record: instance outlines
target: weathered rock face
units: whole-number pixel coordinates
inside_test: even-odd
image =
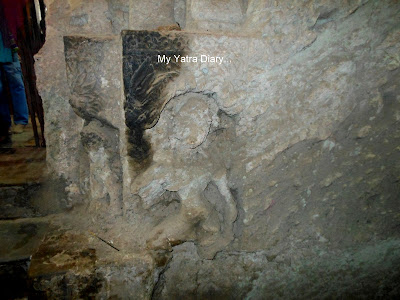
[[[147,7],[137,1],[127,4],[109,0],[106,14],[112,21],[100,36],[90,26],[91,15],[74,18],[72,24],[81,24],[84,36],[70,35],[64,38],[64,60],[49,47],[62,48],[61,33],[52,36],[46,49],[66,71],[56,78],[51,89],[41,68],[42,96],[47,103],[49,166],[70,183],[67,188],[74,211],[67,219],[78,223],[67,230],[95,232],[118,247],[118,256],[105,244],[86,241],[96,249],[98,277],[97,295],[161,299],[194,298],[275,299],[341,297],[394,297],[399,294],[400,239],[399,235],[400,159],[400,98],[399,93],[400,5],[395,1],[314,1],[303,3],[288,1],[189,1],[150,1]],[[169,24],[176,20],[187,30],[170,32],[137,30]],[[58,1],[54,1],[50,21],[66,12]],[[71,281],[82,289],[87,279],[77,276]],[[152,17],[157,8],[163,13],[160,23]],[[118,292],[120,284],[136,288]],[[148,17],[134,18],[148,10]],[[70,9],[80,1],[70,1]]]
[[[228,32],[237,30],[243,21],[244,20],[245,2],[247,1],[237,0],[216,1],[210,0],[189,0],[186,2],[188,14],[187,12],[186,27],[190,30],[198,30],[198,29],[210,31],[219,31]]]
[[[84,120],[74,113],[73,108],[69,103],[71,92],[67,80],[63,38],[67,35],[76,34],[111,34],[115,29],[107,18],[117,10],[117,6],[111,4],[118,2],[116,1],[89,1],[72,0],[68,1],[50,0],[45,2],[47,9],[46,23],[47,29],[46,45],[41,50],[36,59],[35,67],[37,72],[38,82],[38,88],[42,97],[46,116],[46,135],[51,145],[47,150],[47,161],[50,174],[62,177],[70,184],[66,187],[70,195],[70,205],[76,200],[78,191],[81,166],[79,162],[80,142],[80,133],[83,126]],[[120,78],[115,78],[112,84],[121,86]],[[118,28],[117,33],[122,29]]]
[[[119,75],[118,71],[102,67],[112,64],[112,60],[120,58],[120,47],[116,47],[115,38],[93,39],[64,37],[67,76],[71,91],[69,102],[74,111],[84,122],[80,135],[79,156],[79,164],[80,170],[79,175],[80,189],[78,195],[85,195],[93,209],[118,214],[122,213],[122,170],[119,145],[119,130],[122,121],[118,112],[121,105],[116,97],[120,92],[120,80],[111,80]]]

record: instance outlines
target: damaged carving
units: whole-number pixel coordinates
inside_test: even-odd
[[[71,92],[69,103],[76,114],[85,121],[80,133],[81,149],[86,155],[81,158],[81,164],[86,167],[82,174],[82,186],[86,186],[87,178],[89,176],[89,187],[81,188],[81,193],[89,197],[89,206],[95,210],[99,209],[103,203],[107,203],[106,210],[112,209],[113,213],[120,214],[122,207],[122,196],[121,189],[114,188],[122,183],[122,169],[119,157],[119,129],[104,116],[105,104],[105,93],[101,85],[102,76],[101,63],[104,58],[104,53],[107,46],[107,39],[93,39],[78,37],[65,37],[64,41],[67,72]]]
[[[173,33],[165,33],[141,31],[125,31],[123,34],[123,60],[124,82],[126,102],[124,107],[126,120],[128,140],[130,147],[128,151],[130,156],[138,163],[150,162],[150,145],[144,135],[144,130],[153,127],[158,120],[161,111],[168,99],[163,94],[163,90],[168,83],[179,74],[180,65],[177,62],[168,64],[157,62],[158,55],[182,55],[185,43],[182,37],[174,35]]]

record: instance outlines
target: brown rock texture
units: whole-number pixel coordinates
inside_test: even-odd
[[[400,208],[400,125],[400,61],[400,6],[398,1],[271,1],[267,0],[173,1],[49,1],[48,38],[37,63],[40,91],[46,107],[47,163],[54,176],[64,178],[70,211],[51,221],[60,228],[61,242],[78,235],[77,256],[82,266],[78,273],[66,262],[57,261],[64,273],[38,281],[36,289],[49,295],[63,295],[61,282],[68,281],[73,297],[95,296],[99,298],[172,299],[259,299],[396,298],[400,293]],[[183,31],[154,31],[158,26],[171,25],[176,21],[181,24]],[[92,249],[90,263],[78,255]],[[86,235],[93,231],[107,243]],[[61,249],[52,258],[62,258]]]

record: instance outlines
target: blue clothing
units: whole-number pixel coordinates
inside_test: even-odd
[[[5,47],[0,39],[0,72],[2,73],[0,77],[0,119],[2,126],[11,126],[11,120],[7,98],[5,96],[4,85],[5,79],[7,80],[12,98],[14,117],[14,123],[25,125],[28,123],[28,116],[29,116],[25,91],[22,74],[21,67],[17,53],[12,54],[11,49]],[[7,55],[11,54],[11,60]],[[3,57],[6,61],[2,61]]]
[[[6,48],[3,43],[3,38],[1,32],[0,35],[0,63],[9,62],[13,62],[13,56],[12,51],[10,48]]]

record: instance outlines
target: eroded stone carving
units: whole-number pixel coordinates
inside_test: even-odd
[[[131,189],[132,193],[139,195],[146,213],[154,213],[153,207],[164,207],[170,211],[169,215],[160,216],[148,236],[147,244],[149,249],[170,251],[173,246],[189,240],[197,241],[199,252],[204,257],[211,258],[220,250],[227,246],[233,239],[233,224],[237,216],[236,204],[231,194],[227,178],[227,169],[214,146],[226,137],[222,134],[218,136],[217,132],[224,131],[222,114],[218,113],[218,106],[212,97],[194,93],[190,93],[174,98],[166,105],[162,112],[159,120],[155,126],[146,131],[153,149],[153,159],[149,167],[138,175],[132,183]],[[172,191],[178,196],[180,202],[173,210],[164,204],[163,195]],[[186,168],[190,164],[190,173]]]
[[[150,146],[151,162],[134,176],[130,176],[127,164],[124,160],[124,184],[126,214],[118,219],[106,212],[108,225],[100,234],[124,250],[106,266],[101,260],[110,256],[99,251],[97,270],[106,269],[102,297],[158,299],[183,298],[264,298],[268,296],[285,299],[300,295],[304,298],[388,297],[397,291],[399,257],[399,164],[393,163],[399,160],[399,65],[395,50],[399,48],[398,4],[393,1],[308,1],[298,2],[261,0],[248,2],[244,24],[230,23],[226,31],[211,19],[215,14],[211,9],[197,28],[226,32],[233,28],[240,34],[180,33],[190,37],[189,55],[222,53],[229,64],[213,65],[182,64],[179,76],[169,78],[166,88],[160,85],[161,95],[167,90],[171,95],[156,99],[169,99],[154,127],[142,130]],[[100,185],[103,173],[94,170],[103,165],[109,169],[108,146],[104,142],[109,133],[98,119],[92,117],[82,132],[83,145],[81,155],[66,138],[53,138],[50,149],[52,164],[71,178],[77,174],[63,166],[73,164],[71,157],[82,155],[88,175],[88,191],[97,184],[95,197],[107,202],[108,184]],[[64,95],[63,85],[59,85],[47,97],[50,108],[48,125],[61,115],[67,117],[47,132],[61,136],[68,135],[70,130],[64,96],[57,99],[52,95]],[[158,4],[154,0],[139,3],[132,11],[132,21],[139,13],[148,19],[154,29],[161,18],[152,19],[145,9],[135,8]],[[100,87],[104,102],[88,114],[102,117],[115,124],[103,111],[110,102]],[[49,12],[61,11],[50,22],[63,29],[65,22],[53,22],[64,13],[61,1],[56,0]],[[145,267],[131,257],[145,257],[148,249],[159,255]],[[157,74],[166,72],[150,66],[151,61],[140,68]],[[102,246],[86,240],[82,243],[103,250]],[[150,41],[142,50],[150,53],[154,44]],[[46,42],[53,48],[58,37]],[[162,252],[174,257],[170,260],[160,256]],[[102,11],[89,15],[92,22]],[[60,74],[56,64],[53,72],[43,74]],[[60,151],[58,145],[67,145],[67,151]],[[187,18],[194,13],[188,5]],[[119,56],[114,63],[120,71]],[[203,8],[197,5],[196,18]],[[370,288],[360,289],[359,282]],[[76,220],[82,219],[82,214],[76,214]],[[102,78],[93,89],[97,91]],[[248,1],[218,1],[224,3]]]
[[[180,64],[173,60],[168,64],[158,61],[158,55],[171,57],[174,55],[182,55],[186,43],[183,37],[172,33],[167,33],[143,31],[125,31],[123,34],[123,65],[125,94],[126,98],[125,107],[125,112],[128,140],[130,145],[129,154],[136,162],[142,163],[148,160],[150,155],[150,145],[143,134],[145,129],[151,128],[157,121],[161,111],[168,99],[162,94],[166,84],[179,74]]]
[[[121,191],[122,177],[122,170],[119,152],[119,131],[105,113],[105,107],[107,94],[102,87],[101,80],[105,81],[106,71],[101,69],[108,40],[91,38],[75,37],[64,37],[67,74],[71,90],[71,94],[69,102],[75,113],[85,121],[80,133],[82,149],[87,154],[79,159],[84,167],[81,180],[81,193],[89,197],[89,206],[94,210],[110,210],[115,214],[120,214],[122,205],[122,195]]]

